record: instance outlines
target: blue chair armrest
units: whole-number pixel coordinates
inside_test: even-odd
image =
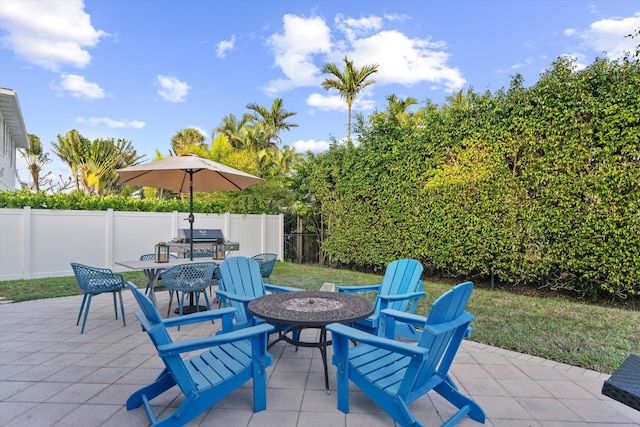
[[[268,284],[265,283],[265,289],[272,292],[293,292],[304,291],[304,289],[289,287],[280,286]]]
[[[255,298],[253,297],[252,297],[241,295],[236,294],[225,291],[218,290],[215,294],[223,298],[226,298],[230,300],[236,301],[247,304]]]
[[[386,321],[398,321],[416,326],[424,326],[426,322],[427,318],[423,316],[415,314],[392,309],[381,309],[382,320],[383,324]]]
[[[381,286],[381,284],[378,284],[374,285],[352,286],[336,286],[336,290],[339,292],[348,293],[361,292],[378,291]]]
[[[466,311],[465,311],[455,319],[449,322],[432,325],[426,325],[426,317],[391,309],[385,309],[381,311],[385,330],[393,329],[395,321],[411,324],[415,326],[420,326],[433,335],[436,336],[465,324],[469,324],[474,319],[473,315]],[[465,335],[468,333],[465,329]]]
[[[216,335],[209,337],[185,341],[169,344],[159,345],[157,348],[159,356],[164,357],[221,345],[246,339],[256,335],[267,334],[276,328],[272,325],[266,323],[241,329],[223,334]]]
[[[162,320],[165,327],[171,327],[204,322],[216,319],[222,319],[224,324],[227,317],[230,323],[233,318],[233,314],[236,310],[235,308],[230,307],[194,313],[188,316],[182,316]]]
[[[376,298],[378,298],[382,300],[392,301],[396,301],[408,299],[418,299],[424,297],[427,293],[423,291],[419,292],[414,292],[405,294],[385,295],[380,295]]]
[[[371,345],[380,348],[410,356],[424,357],[429,352],[429,348],[420,347],[412,344],[377,336],[339,323],[332,323],[327,326],[327,330],[331,331],[332,335],[332,339],[339,339],[340,336],[345,337],[349,340]]]

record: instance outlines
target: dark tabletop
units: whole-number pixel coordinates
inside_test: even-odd
[[[350,323],[370,316],[374,310],[372,302],[358,295],[319,291],[304,291],[300,292],[279,292],[256,298],[249,303],[248,308],[252,314],[268,321],[305,326],[324,326],[330,323]]]

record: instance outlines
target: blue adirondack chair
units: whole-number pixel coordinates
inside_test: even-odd
[[[119,296],[123,325],[126,326],[126,323],[121,291],[125,288],[125,283],[122,275],[114,273],[109,269],[99,268],[89,266],[77,263],[71,263],[77,283],[84,294],[77,320],[78,326],[84,308],[84,316],[81,331],[82,334],[84,331],[91,303],[92,297],[99,294],[110,292],[113,294],[113,299],[116,320],[118,316],[116,298],[116,292]]]
[[[152,426],[182,426],[190,421],[247,382],[252,379],[254,407],[255,413],[266,409],[266,368],[272,364],[272,356],[266,351],[267,337],[273,326],[265,324],[234,331],[232,327],[234,308],[226,308],[170,319],[162,319],[157,309],[150,299],[133,284],[127,282],[141,310],[135,313],[142,326],[143,331],[147,332],[165,366],[154,382],[133,393],[128,399],[126,406],[128,410],[144,406]],[[222,319],[222,326],[224,333],[210,337],[174,342],[168,332],[168,327],[211,321],[215,319]],[[149,401],[177,385],[184,396],[179,406],[170,414],[158,421]],[[202,353],[185,360],[180,354],[202,351]]]
[[[427,317],[389,309],[382,311],[386,336],[376,336],[345,325],[331,324],[326,329],[331,331],[334,348],[333,364],[337,367],[338,409],[345,413],[349,413],[349,379],[357,386],[402,427],[417,427],[422,425],[407,408],[410,403],[432,390],[459,409],[443,426],[453,426],[467,415],[473,420],[484,423],[485,415],[481,407],[474,401],[460,392],[447,373],[474,316],[465,310],[473,288],[473,283],[466,282],[456,286],[441,296],[433,303]],[[395,333],[394,328],[396,322],[410,323],[422,326],[423,330],[416,345],[394,340]],[[350,341],[358,342],[357,346],[350,346]]]
[[[263,278],[267,279],[267,283],[271,284],[270,277],[273,271],[275,264],[277,260],[277,255],[272,253],[263,253],[250,257],[255,260],[259,263],[261,274]]]
[[[255,298],[266,295],[267,291],[272,292],[280,292],[301,291],[301,289],[288,287],[277,286],[264,283],[258,262],[253,259],[241,256],[237,256],[228,258],[220,264],[220,268],[221,281],[219,281],[219,290],[216,292],[220,299],[223,306],[230,306],[236,308],[235,317],[235,328],[241,328],[255,324],[258,322],[251,314],[248,310],[248,303]]]
[[[337,286],[336,290],[343,293],[366,292],[377,292],[374,307],[374,314],[352,325],[357,328],[367,332],[380,335],[384,332],[380,330],[381,311],[388,308],[404,312],[414,313],[420,298],[426,295],[426,292],[422,291],[423,283],[420,279],[424,268],[421,263],[412,259],[400,259],[390,263],[387,267],[381,284],[361,286]],[[401,323],[396,325],[397,335],[408,339],[417,340],[420,334],[413,325]]]

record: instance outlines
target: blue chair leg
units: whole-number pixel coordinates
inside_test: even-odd
[[[117,306],[116,296],[116,292],[114,291],[112,292],[113,298],[114,310],[115,314],[115,318],[118,319]]]
[[[91,301],[93,295],[92,294],[88,294],[88,297],[84,315],[83,322],[82,326],[81,333],[83,333],[85,328],[87,318],[90,307]]]
[[[82,315],[86,300],[87,300],[88,294],[84,294],[79,313],[77,318],[77,322],[76,325],[79,325],[80,320],[81,316]]]
[[[121,312],[122,316],[123,324],[126,328],[126,322],[125,318],[124,307],[123,303],[122,294],[121,290],[118,291],[119,296]],[[116,317],[117,319],[117,316]]]

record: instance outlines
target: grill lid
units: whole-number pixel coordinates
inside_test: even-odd
[[[224,243],[224,237],[221,229],[193,229],[193,242],[206,243]],[[179,232],[178,240],[188,243],[192,238],[190,229],[180,229]]]

